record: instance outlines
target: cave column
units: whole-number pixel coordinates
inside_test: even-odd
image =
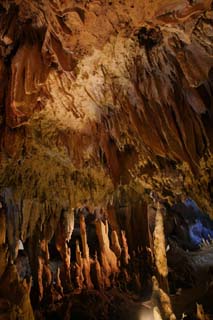
[[[167,293],[169,292],[168,277],[168,269],[166,253],[166,244],[164,230],[164,221],[163,217],[164,213],[164,208],[158,201],[157,206],[157,208],[155,220],[155,226],[153,235],[154,251],[155,263],[157,271],[157,276],[159,283],[160,287]]]

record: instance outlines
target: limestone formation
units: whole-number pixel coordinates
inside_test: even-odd
[[[164,226],[163,213],[163,209],[160,204],[161,203],[157,203],[156,219],[155,224],[155,228],[153,236],[155,261],[159,278],[162,288],[163,289],[167,292],[168,292],[168,281],[167,283],[168,270],[166,252],[166,246],[165,239]]]
[[[75,309],[76,293],[89,303],[91,291],[107,301],[99,318],[114,310],[112,306],[116,289],[127,295],[136,293],[144,297],[151,292],[151,277],[155,274],[159,283],[154,286],[154,297],[162,303],[153,305],[155,318],[175,319],[169,299],[169,292],[178,288],[168,284],[181,283],[189,274],[191,254],[187,259],[187,234],[183,219],[179,216],[180,227],[175,234],[175,214],[171,219],[163,217],[163,208],[170,210],[175,203],[183,203],[188,198],[194,199],[201,211],[213,218],[213,80],[213,9],[212,0],[0,0],[0,253],[0,316],[15,319],[33,319],[32,305],[37,318],[62,317],[69,319],[71,313],[83,312]],[[171,251],[179,253],[177,268],[168,268],[166,247],[172,260],[177,261]],[[209,249],[211,239],[201,234],[205,248],[201,243],[198,255]],[[16,268],[18,261],[26,266],[22,268],[23,278],[19,277]],[[208,265],[205,271],[211,279],[211,269]],[[184,241],[178,238],[184,229],[185,235]],[[73,216],[80,211],[80,221]],[[20,240],[23,244],[23,251],[19,251]],[[164,229],[164,218],[169,220]],[[178,277],[171,281],[169,276]],[[108,296],[111,289],[113,298]]]
[[[87,242],[86,226],[85,221],[83,216],[81,214],[80,219],[80,226],[81,236],[83,251],[83,255],[81,261],[83,269],[82,268],[83,272],[85,284],[88,289],[92,289],[93,287],[93,286],[90,275],[91,264],[89,252],[89,248]]]
[[[70,249],[68,246],[68,241],[70,240],[74,226],[73,213],[71,212],[64,211],[61,216],[61,218],[58,227],[56,231],[56,246],[61,256],[63,262],[62,279],[63,283],[67,288],[68,290],[71,285],[70,265],[71,255]]]
[[[115,230],[113,230],[111,235],[112,249],[118,259],[121,257],[121,253],[122,251],[119,241],[117,233]],[[122,234],[123,236],[123,233]]]
[[[97,220],[96,223],[96,230],[99,242],[100,250],[101,267],[103,274],[103,278],[104,284],[107,288],[111,286],[110,280],[109,278],[116,275],[117,272],[118,274],[118,265],[116,256],[112,250],[111,250],[109,241],[108,232],[108,226],[107,221],[105,225],[101,220]]]
[[[152,280],[153,282],[153,288],[152,299],[154,307],[154,312],[156,315],[156,317],[160,310],[160,314],[162,318],[162,319],[169,320],[175,320],[176,318],[172,310],[172,306],[171,303],[170,298],[159,286],[157,279],[153,276]]]

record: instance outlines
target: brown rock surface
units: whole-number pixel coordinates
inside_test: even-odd
[[[2,122],[1,175],[2,185],[11,186],[9,177],[13,175],[13,188],[31,198],[36,189],[39,196],[51,197],[47,187],[52,186],[51,195],[55,198],[54,187],[60,185],[60,199],[68,198],[66,189],[77,186],[82,190],[75,193],[74,201],[80,201],[84,198],[93,198],[99,202],[112,188],[111,184],[128,183],[135,178],[142,190],[155,188],[162,195],[169,189],[175,189],[174,197],[193,185],[191,192],[199,203],[210,211],[210,198],[206,192],[211,175],[212,158],[208,151],[212,149],[211,142],[212,105],[210,101],[212,93],[211,72],[212,62],[212,21],[211,0],[193,2],[184,1],[90,1],[58,1],[26,1],[1,2],[1,70],[0,75],[3,80],[0,97],[2,102]],[[27,180],[34,184],[33,190],[26,190]],[[199,176],[203,187],[193,175]],[[20,176],[26,181],[20,184]],[[46,180],[41,181],[45,172]],[[173,173],[174,167],[178,174]],[[184,178],[191,173],[190,178]]]
[[[73,208],[84,206],[109,207],[109,218],[118,237],[113,236],[113,252],[110,246],[107,224],[100,220],[96,222],[101,257],[90,260],[84,221],[80,221],[83,246],[83,257],[77,247],[76,280],[80,289],[85,285],[89,288],[93,287],[90,277],[90,268],[96,269],[96,287],[110,286],[110,281],[117,273],[121,246],[125,255],[124,260],[128,266],[128,240],[131,254],[136,249],[141,253],[141,247],[152,246],[149,238],[147,205],[154,190],[154,201],[160,199],[167,203],[192,197],[202,209],[212,215],[213,145],[213,40],[213,13],[211,0],[144,0],[98,1],[74,0],[0,0],[0,193],[5,209],[5,217],[0,211],[1,229],[1,276],[10,269],[7,263],[15,261],[17,254],[17,244],[20,238],[27,247],[35,286],[40,286],[40,296],[42,297],[43,278],[46,273],[48,286],[52,282],[48,262],[48,244],[54,239],[63,261],[63,265],[60,274],[63,286],[71,287],[70,268],[71,251],[68,244],[73,230]],[[28,296],[17,278],[16,283],[23,296],[23,306],[31,318],[31,311],[28,305]],[[123,222],[116,217],[115,209],[123,214]],[[120,235],[121,225],[125,225],[126,237]],[[136,271],[135,282],[140,282]],[[61,287],[59,276],[57,287]],[[142,230],[143,238],[138,236]]]

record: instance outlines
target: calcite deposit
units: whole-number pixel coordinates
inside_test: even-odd
[[[213,216],[213,97],[213,5],[212,0],[0,0],[0,234],[0,310],[12,319],[33,319],[32,302],[34,310],[43,302],[59,300],[75,287],[79,290],[115,288],[118,282],[122,288],[131,284],[141,292],[146,285],[151,288],[151,276],[154,271],[164,295],[168,294],[168,273],[166,257],[166,238],[163,227],[164,217],[159,208],[168,209],[175,203],[191,198],[195,200],[200,209]],[[32,280],[20,279],[15,266],[21,240],[30,265]],[[87,235],[87,221],[80,214],[75,249],[71,250],[72,235],[74,231],[74,212],[78,209],[81,214],[85,210],[95,217],[90,224],[91,232]],[[61,266],[54,273],[50,266],[51,254],[49,250],[52,245],[59,254]],[[19,291],[10,293],[5,289],[7,280]],[[97,247],[87,245],[94,236]],[[161,307],[156,305],[155,314],[161,313]],[[16,301],[16,292],[20,292],[21,301]],[[71,302],[67,307],[67,312],[73,308]],[[144,261],[142,271],[138,261]],[[71,261],[74,254],[77,261]]]

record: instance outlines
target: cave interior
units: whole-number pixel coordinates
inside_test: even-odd
[[[168,320],[213,320],[213,54],[213,1],[207,0],[0,0],[0,296],[0,320]]]

